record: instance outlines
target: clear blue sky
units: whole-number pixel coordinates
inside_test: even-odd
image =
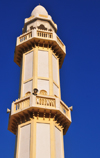
[[[12,133],[7,130],[8,122],[8,114],[6,114],[6,108],[10,108],[12,101],[16,100],[18,97],[19,82],[20,68],[13,62],[15,45],[17,36],[21,35],[25,17],[26,18],[29,17],[34,7],[38,5],[39,3],[44,6],[52,17],[54,21],[58,26],[58,31],[57,33],[66,46],[67,51],[65,60],[62,67],[60,71],[61,79],[61,84],[62,100],[69,106],[73,105],[72,119],[72,123],[67,133],[64,137],[65,153],[65,158],[91,158],[100,157],[100,1],[98,0],[54,0],[49,1],[45,0],[9,0],[1,0],[0,3],[0,85],[0,107],[1,111],[0,116],[0,153],[0,158],[13,158],[14,154],[15,141],[15,137]]]

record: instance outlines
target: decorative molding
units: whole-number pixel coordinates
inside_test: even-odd
[[[40,90],[40,94],[43,95],[47,95],[47,91],[45,90]]]
[[[39,14],[39,16],[44,18],[48,18],[48,16],[46,15]]]
[[[48,31],[52,31],[52,29],[48,29]]]
[[[42,24],[36,28],[43,30],[47,30],[47,28]]]
[[[25,92],[25,97],[31,95],[31,92],[29,90],[26,94]]]
[[[30,30],[35,29],[36,29],[36,27],[30,26]]]

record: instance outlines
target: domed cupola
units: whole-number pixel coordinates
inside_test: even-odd
[[[31,14],[31,16],[34,16],[35,17],[39,15],[39,14],[42,15],[48,16],[48,13],[44,7],[40,5],[36,6],[33,10]]]

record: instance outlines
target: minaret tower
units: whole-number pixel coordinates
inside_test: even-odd
[[[64,150],[63,135],[65,135],[71,123],[71,113],[72,107],[68,107],[61,99],[60,80],[59,74],[59,70],[61,67],[66,54],[66,50],[65,46],[61,40],[56,34],[57,30],[57,26],[54,22],[51,17],[43,6],[37,5],[32,12],[30,17],[25,19],[25,21],[22,33],[17,39],[16,44],[14,56],[14,61],[20,68],[20,79],[19,94],[19,98],[12,102],[11,109],[9,116],[9,120],[8,129],[10,131],[16,135],[15,158],[64,158]]]

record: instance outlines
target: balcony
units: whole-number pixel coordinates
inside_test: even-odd
[[[64,58],[66,54],[66,50],[65,46],[61,40],[60,39],[55,32],[46,31],[38,29],[34,29],[30,31],[21,35],[22,36],[17,37],[16,47],[15,50],[14,60],[20,67],[21,58],[22,54],[22,50],[29,49],[33,49],[31,48],[35,45],[40,46],[38,45],[45,47],[43,46],[48,47],[48,45],[53,49],[55,54],[59,57],[60,63],[60,68],[61,68]]]
[[[37,117],[37,115],[41,114],[41,118],[46,112],[46,117],[50,117],[49,116],[51,113],[52,117],[55,117],[55,120],[59,123],[63,122],[67,124],[68,128],[71,122],[71,114],[70,110],[66,104],[61,100],[58,98],[46,95],[39,95],[35,96],[31,94],[32,95],[28,95],[13,102],[11,108],[11,112],[9,120],[8,130],[13,131],[12,128],[13,123],[14,125],[14,120],[18,125],[22,119],[23,120],[24,117],[26,121],[27,120],[33,118],[33,112],[36,117]]]
[[[51,110],[51,109],[55,111],[56,110],[58,110],[63,114],[70,120],[71,120],[70,110],[66,104],[61,100],[59,98],[47,96],[41,95],[33,96],[35,95],[29,95],[31,96],[24,97],[21,99],[19,99],[12,103],[11,114],[12,115],[16,114],[17,113],[21,112],[28,109],[29,108],[33,107],[35,110],[35,108],[38,109],[38,107],[40,112],[44,110],[41,109]]]
[[[22,44],[22,43],[27,41],[33,38],[34,36],[34,38],[37,37],[41,38],[42,39],[55,40],[59,45],[64,52],[65,52],[65,46],[58,36],[57,37],[56,33],[53,32],[51,33],[47,31],[44,31],[35,29],[31,31],[29,31],[29,32],[22,35],[17,38],[17,44],[16,45]]]

